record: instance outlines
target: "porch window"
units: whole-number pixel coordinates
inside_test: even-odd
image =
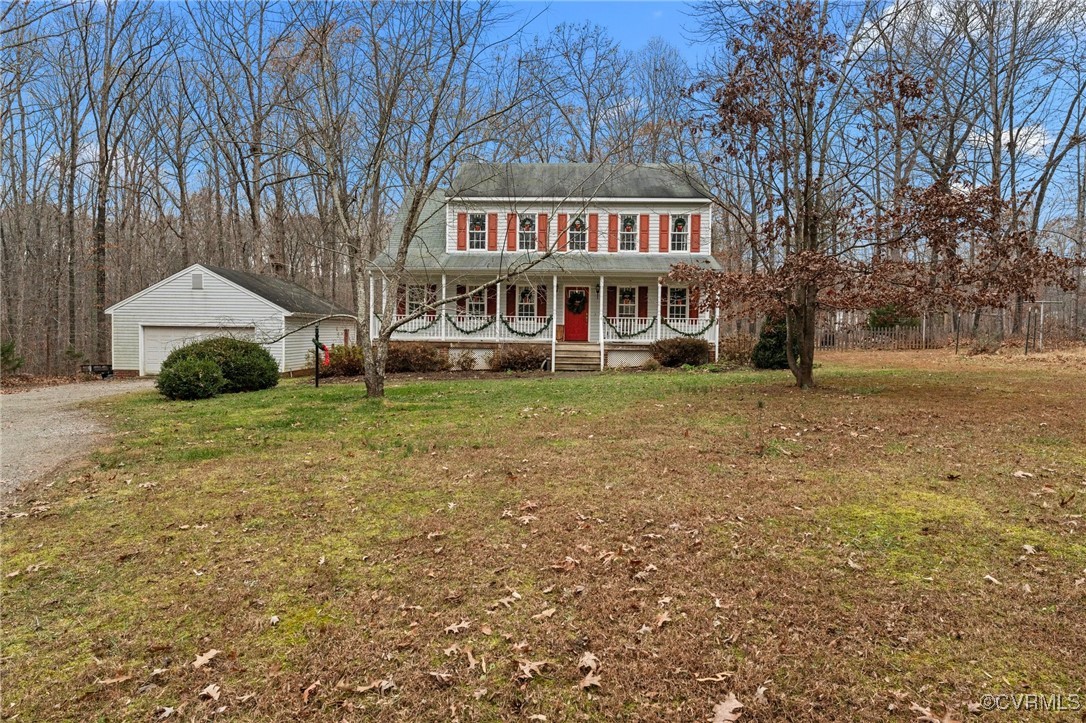
[[[668,292],[668,296],[667,315],[669,320],[686,320],[688,313],[688,291],[684,288],[679,288],[669,287]]]
[[[537,249],[537,236],[536,219],[534,215],[520,215],[519,220],[518,249],[524,251],[531,251]]]
[[[688,215],[673,215],[671,223],[670,248],[671,252],[685,252],[689,250],[689,237],[688,224],[689,220]]]
[[[469,215],[468,226],[468,248],[471,250],[486,250],[487,246],[487,218],[486,214],[480,213],[474,213]]]
[[[479,291],[467,297],[466,304],[466,314],[469,316],[486,316],[487,312],[485,292]]]
[[[406,313],[410,315],[420,310],[425,306],[426,300],[426,287],[422,285],[409,285],[406,289]]]
[[[634,318],[637,314],[637,287],[619,287],[617,309],[618,317],[623,318]]]
[[[537,314],[537,300],[536,295],[537,291],[534,286],[523,286],[518,287],[517,302],[517,317],[535,317]]]
[[[577,216],[572,219],[569,227],[568,236],[568,249],[571,251],[587,251],[587,229],[583,217]]]
[[[619,238],[619,251],[637,251],[639,242],[638,231],[638,217],[635,215],[625,215],[621,217],[621,222]]]

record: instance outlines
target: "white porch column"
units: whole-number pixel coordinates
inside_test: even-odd
[[[500,341],[502,335],[501,330],[501,321],[504,309],[503,308],[504,301],[503,286],[503,282],[499,281],[496,286],[496,316],[494,324],[494,341]]]
[[[605,277],[601,275],[599,281],[598,303],[599,309],[599,334],[600,356],[600,370],[603,371],[605,367],[605,357],[606,359],[605,345],[604,322],[606,310],[606,294]]]
[[[440,314],[439,323],[439,330],[441,341],[445,341],[447,336],[445,307],[443,303],[435,312]],[[443,273],[441,277],[441,299],[446,299],[446,274]]]
[[[552,332],[551,347],[551,371],[555,374],[556,356],[557,332],[558,311],[559,307],[557,275],[552,275],[552,319],[551,326]]]
[[[660,340],[662,337],[662,330],[664,319],[661,310],[667,308],[662,297],[662,285],[658,278],[657,289],[657,305],[656,309],[658,318],[655,327],[655,332],[656,340]]]

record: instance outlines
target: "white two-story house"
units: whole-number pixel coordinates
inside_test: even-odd
[[[441,299],[468,292],[512,273],[511,277],[444,308],[431,308],[396,332],[394,340],[427,341],[443,345],[454,355],[470,350],[482,362],[496,345],[515,343],[549,344],[553,370],[635,365],[649,357],[648,346],[655,340],[679,336],[702,337],[715,347],[719,333],[712,313],[700,310],[692,291],[664,279],[675,263],[697,263],[716,270],[719,266],[710,253],[710,199],[702,181],[677,168],[660,165],[570,164],[466,164],[445,193],[436,193],[423,208],[421,227],[406,252],[405,283],[396,291],[395,312],[401,319]],[[392,229],[392,246],[378,263],[391,268],[403,226],[398,221]]]

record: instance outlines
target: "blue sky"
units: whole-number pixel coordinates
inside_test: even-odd
[[[690,5],[680,2],[637,2],[626,0],[581,2],[557,0],[552,2],[510,2],[509,7],[530,17],[538,16],[527,29],[527,36],[544,35],[552,28],[564,22],[579,23],[590,21],[606,28],[611,36],[627,50],[636,50],[642,47],[654,36],[662,37],[679,50],[693,66],[704,53],[705,48],[696,48],[687,39],[688,34],[685,29],[692,26],[692,20],[689,16]]]

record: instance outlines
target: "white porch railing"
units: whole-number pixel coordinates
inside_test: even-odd
[[[657,338],[663,339],[681,337],[693,337],[702,338],[710,342],[715,342],[719,326],[715,319],[665,319],[660,320]]]
[[[605,341],[641,343],[654,341],[657,337],[657,317],[605,317],[603,328]]]
[[[489,341],[531,341],[550,342],[552,317],[548,316],[509,317],[499,316],[450,315],[446,317],[423,317],[408,322],[393,334],[393,338],[399,340],[466,340]],[[407,315],[394,315],[393,322],[398,321]]]

